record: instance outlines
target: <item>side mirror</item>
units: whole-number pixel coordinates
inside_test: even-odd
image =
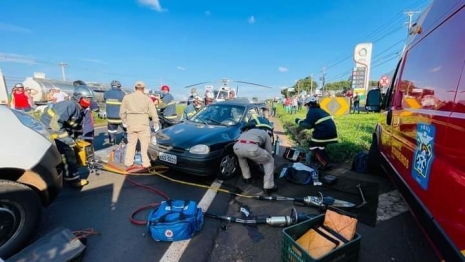
[[[381,109],[381,90],[379,89],[373,89],[369,91],[366,98],[365,109],[369,111],[379,112]]]

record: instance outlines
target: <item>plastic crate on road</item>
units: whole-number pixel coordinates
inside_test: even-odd
[[[311,262],[315,261],[322,262],[340,262],[357,261],[361,243],[361,237],[357,232],[351,241],[335,249],[324,256],[317,259],[311,257],[301,246],[295,242],[299,238],[314,226],[318,226],[323,224],[325,215],[323,214],[301,223],[283,229],[283,241],[281,253],[281,261],[288,262]]]

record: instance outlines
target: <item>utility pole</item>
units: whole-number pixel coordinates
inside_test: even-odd
[[[310,81],[311,79],[311,84],[310,95],[313,95],[313,72],[310,77],[311,78]]]
[[[322,77],[320,79],[322,82],[322,92],[324,96],[325,84],[325,77],[326,73],[325,70],[325,66],[323,66]]]
[[[68,67],[68,64],[61,62],[62,63],[57,64],[61,66],[62,70],[62,77],[63,81],[66,81],[65,71],[65,67]]]
[[[404,11],[404,13],[403,14],[408,16],[408,20],[409,19],[407,23],[408,29],[408,35],[410,34],[410,30],[412,26],[413,16],[415,14],[421,13],[421,11]]]
[[[299,95],[300,89],[300,80],[298,80],[297,83],[297,95]]]

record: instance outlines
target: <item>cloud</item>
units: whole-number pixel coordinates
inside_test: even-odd
[[[109,64],[103,61],[98,59],[84,58],[80,58],[80,60],[87,62],[102,64],[108,65],[106,64]]]
[[[278,66],[278,71],[283,72],[287,72],[288,70],[288,68],[281,66],[279,68]]]
[[[211,12],[207,10],[206,12],[205,10],[205,15],[208,16],[212,15],[211,14]]]
[[[254,24],[255,22],[255,17],[254,16],[250,16],[248,20],[249,25],[250,24]]]
[[[0,21],[0,31],[7,31],[21,33],[31,33],[31,30],[27,28],[10,24],[2,23]]]
[[[184,71],[185,69],[185,68],[181,66],[177,66],[177,69],[180,70]]]
[[[440,66],[433,68],[429,71],[433,73],[435,72],[439,72],[437,71],[441,70],[441,66]]]
[[[161,7],[160,1],[158,0],[137,0],[139,4],[145,5],[158,12],[164,12],[169,11],[166,9]]]
[[[30,65],[37,64],[37,62],[34,57],[28,56],[13,54],[0,53],[0,62],[4,62],[19,63],[28,64]]]

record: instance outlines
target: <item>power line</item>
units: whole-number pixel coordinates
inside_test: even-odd
[[[66,81],[65,71],[65,67],[69,66],[68,65],[68,64],[61,62],[57,65],[60,65],[62,69],[62,77],[63,81]]]

